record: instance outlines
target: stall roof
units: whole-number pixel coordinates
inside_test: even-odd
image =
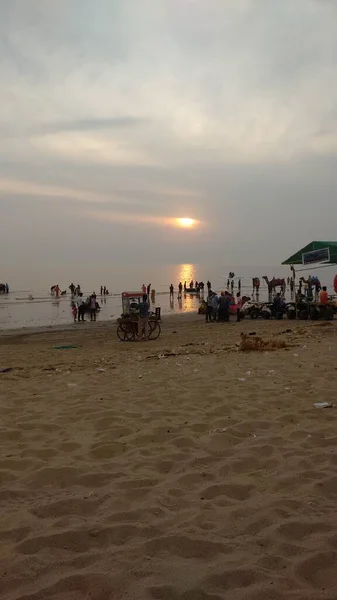
[[[303,265],[303,254],[311,253],[315,253],[322,250],[329,249],[329,258],[326,260],[320,261],[322,260],[312,261],[313,262],[323,262],[326,264],[337,264],[337,241],[313,241],[307,245],[299,250],[294,254],[282,263],[282,265]]]

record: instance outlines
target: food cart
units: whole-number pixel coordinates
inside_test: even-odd
[[[117,336],[122,341],[135,341],[138,335],[139,305],[143,298],[143,292],[123,292],[122,297],[122,315],[117,321],[118,325],[117,330]],[[155,312],[156,313],[150,312],[149,316],[148,331],[148,340],[155,340],[160,336],[161,332],[160,319],[161,321],[160,307],[156,307]]]

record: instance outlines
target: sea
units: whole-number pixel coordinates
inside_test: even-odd
[[[141,287],[150,283],[155,293],[155,300],[152,305],[153,309],[160,306],[162,315],[178,313],[197,312],[200,302],[200,298],[188,294],[183,296],[180,302],[177,297],[178,282],[205,281],[210,280],[214,291],[219,292],[225,290],[229,273],[234,272],[234,291],[237,292],[238,283],[241,279],[241,294],[252,296],[252,277],[259,277],[261,281],[260,300],[267,300],[267,287],[262,278],[265,274],[270,278],[291,276],[290,268],[285,266],[236,267],[217,264],[216,259],[212,265],[182,264],[155,266],[146,264],[135,267],[121,267],[93,265],[82,265],[79,270],[71,266],[52,268],[47,272],[41,269],[13,271],[8,279],[11,293],[4,295],[0,294],[0,330],[47,327],[66,325],[72,322],[70,284],[80,285],[85,297],[96,291],[101,309],[98,319],[102,321],[114,321],[120,316],[122,309],[121,295],[125,291],[140,291]],[[305,271],[298,272],[297,276],[317,275],[323,285],[327,285],[329,293],[333,293],[333,280],[336,273],[335,266],[319,269],[304,267]],[[51,285],[60,285],[61,290],[66,290],[67,294],[58,299],[50,294]],[[100,286],[106,286],[110,295],[100,297]],[[171,283],[175,289],[174,299],[170,299],[169,289]],[[286,290],[286,298],[290,298],[290,290]]]

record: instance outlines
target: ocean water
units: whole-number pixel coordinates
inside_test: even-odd
[[[189,264],[154,266],[145,264],[141,267],[122,268],[87,264],[54,268],[48,273],[41,270],[32,268],[23,272],[15,271],[9,281],[10,291],[9,295],[0,295],[0,329],[9,329],[61,325],[71,323],[72,319],[69,286],[72,281],[75,285],[80,284],[84,295],[90,295],[94,290],[102,307],[98,320],[115,320],[121,313],[121,295],[123,291],[140,291],[142,284],[151,284],[156,293],[153,308],[160,306],[163,315],[173,313],[197,311],[200,302],[198,297],[187,295],[178,301],[176,292],[172,303],[169,296],[169,287],[172,282],[176,291],[180,281],[189,283],[192,279],[206,282],[211,281],[213,290],[219,292],[225,289],[228,275],[231,270],[235,273],[235,293],[237,289],[237,281],[241,278],[241,294],[252,295],[252,277],[259,277],[261,281],[260,300],[267,299],[267,287],[262,279],[263,275],[288,278],[291,274],[289,267],[276,266],[245,267],[219,266],[215,259],[214,265],[197,265]],[[334,266],[298,273],[298,276],[318,275],[323,285],[327,285],[329,292],[333,294],[333,279],[336,272]],[[58,300],[50,295],[50,287],[55,284],[59,284],[62,290],[67,290],[67,295]],[[101,299],[99,296],[101,284],[109,289],[110,295]],[[289,289],[286,296],[290,297]],[[30,294],[34,299],[29,299]]]

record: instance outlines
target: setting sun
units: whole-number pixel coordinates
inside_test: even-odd
[[[193,219],[184,217],[186,218],[177,218],[176,221],[178,225],[179,226],[183,228],[189,228],[193,227],[196,223],[197,222]]]

